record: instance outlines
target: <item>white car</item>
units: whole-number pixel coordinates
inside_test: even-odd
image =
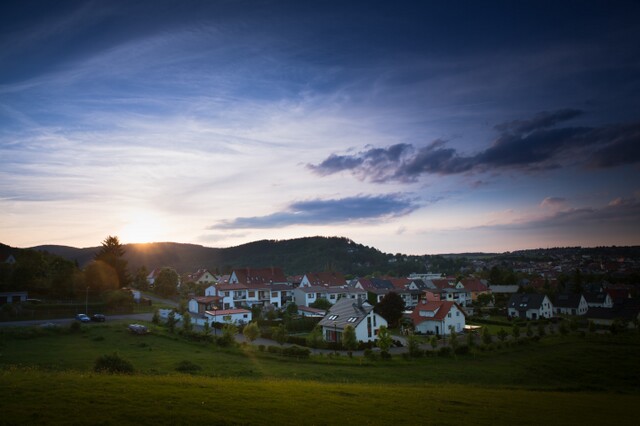
[[[85,314],[77,314],[75,318],[77,320],[84,323],[87,323],[91,321],[89,317]]]

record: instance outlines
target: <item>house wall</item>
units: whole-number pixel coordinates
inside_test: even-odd
[[[555,314],[571,315],[575,315],[579,316],[584,315],[587,313],[589,307],[584,296],[580,300],[579,306],[577,308],[563,307],[554,307]]]
[[[191,313],[199,313],[198,310],[198,304],[196,300],[194,299],[190,299],[188,305],[188,311]]]
[[[204,314],[208,320],[210,324],[214,321],[218,323],[231,323],[238,324],[247,323],[251,322],[252,318],[252,314],[249,310],[248,312],[229,314],[231,315],[211,315],[208,313]]]
[[[426,334],[432,334],[449,335],[450,331],[449,327],[453,326],[456,333],[463,333],[466,322],[464,314],[455,306],[452,306],[448,314],[441,320],[427,320],[420,323],[415,327],[416,331]]]
[[[205,296],[217,296],[217,289],[215,286],[211,285],[205,289]]]

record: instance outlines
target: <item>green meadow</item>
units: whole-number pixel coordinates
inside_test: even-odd
[[[584,336],[551,336],[523,345],[511,345],[454,357],[427,357],[409,360],[397,355],[390,360],[371,361],[360,358],[317,356],[301,360],[272,355],[247,345],[231,348],[190,341],[157,327],[147,336],[132,335],[126,329],[126,322],[107,324],[90,324],[74,334],[66,330],[20,329],[0,329],[0,424],[192,424],[203,421],[212,424],[460,424],[593,424],[615,420],[617,424],[637,424],[634,409],[640,401],[640,368],[637,363],[640,346],[639,334]],[[114,375],[93,373],[95,358],[115,352],[134,365],[134,375]],[[183,360],[200,367],[192,374],[182,374],[175,370]]]

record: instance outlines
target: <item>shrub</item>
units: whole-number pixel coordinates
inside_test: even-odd
[[[300,358],[309,358],[311,351],[307,348],[300,347],[293,345],[295,346],[286,347],[282,349],[282,354],[285,356]]]
[[[104,355],[96,359],[94,366],[94,371],[102,373],[119,374],[132,374],[134,371],[133,365],[128,361],[120,357],[117,353],[114,353],[110,355]]]
[[[264,352],[265,350],[265,346],[264,344],[260,344],[258,347],[258,348],[260,352]]]
[[[158,309],[157,308],[154,312],[152,319],[152,323],[159,325],[160,323],[160,317]]]
[[[184,360],[180,362],[179,362],[175,368],[176,371],[184,373],[194,373],[198,371],[202,370],[202,367],[188,360]]]
[[[300,346],[307,346],[307,339],[303,337],[297,336],[288,336],[287,339],[287,343]]]
[[[81,331],[81,325],[79,322],[75,321],[71,323],[69,327],[69,331],[72,333],[77,333]]]
[[[438,351],[438,355],[441,356],[446,357],[450,356],[452,352],[451,347],[447,346],[442,346]]]
[[[458,355],[466,355],[468,354],[470,350],[468,345],[459,345],[455,350],[455,354]]]
[[[270,345],[271,346],[267,346],[267,352],[274,354],[282,354],[282,348],[278,346],[274,346]]]
[[[372,349],[368,348],[364,350],[364,357],[374,362],[377,358],[376,354]]]
[[[386,360],[392,359],[390,358],[392,357],[391,355],[388,351],[381,351],[380,354],[381,359]]]

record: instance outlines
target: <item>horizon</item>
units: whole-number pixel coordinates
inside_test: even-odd
[[[108,235],[117,235],[123,244],[162,241],[224,249],[257,241],[340,235],[383,252],[413,254],[500,253],[548,247],[637,246],[640,242],[640,47],[640,5],[632,0],[552,3],[459,2],[455,6],[433,2],[410,1],[400,6],[382,2],[211,1],[69,2],[62,3],[6,1],[0,7],[0,235],[4,243],[18,248],[48,245],[94,248]]]

